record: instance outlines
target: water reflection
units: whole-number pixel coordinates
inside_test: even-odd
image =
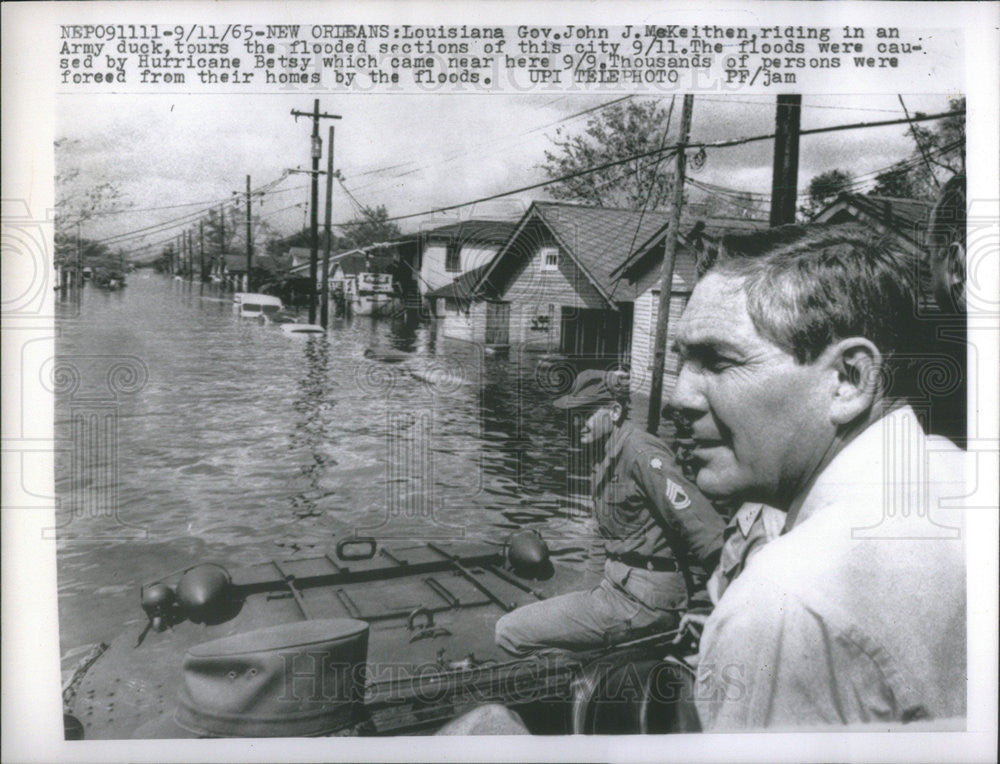
[[[319,502],[333,493],[322,491],[319,480],[326,469],[337,465],[337,460],[323,452],[332,438],[330,410],[336,403],[329,399],[329,345],[325,336],[310,336],[304,340],[304,372],[298,384],[299,395],[291,406],[298,417],[289,437],[291,449],[303,451],[302,464],[299,468],[299,482],[306,486],[292,495],[290,499],[292,514],[301,519],[320,516]]]
[[[408,539],[456,538],[498,540],[515,528],[537,526],[551,543],[577,548],[571,559],[582,564],[593,531],[577,452],[569,443],[566,415],[550,406],[557,391],[537,380],[535,350],[513,348],[507,357],[486,355],[480,346],[447,338],[411,311],[388,319],[336,318],[325,336],[291,339],[276,328],[241,321],[232,311],[231,297],[214,288],[139,272],[120,293],[103,293],[87,286],[78,301],[58,302],[59,357],[131,355],[142,359],[149,371],[148,385],[121,405],[116,484],[120,515],[149,531],[145,543],[125,538],[88,539],[86,526],[77,526],[74,538],[59,541],[60,613],[67,641],[102,638],[109,627],[135,615],[133,601],[126,597],[95,600],[93,592],[132,585],[201,556],[241,565],[274,555],[312,549],[359,532]],[[64,507],[74,507],[74,485],[86,485],[86,475],[73,479],[68,459],[58,463],[57,490]],[[70,438],[68,407],[57,401],[57,437]]]

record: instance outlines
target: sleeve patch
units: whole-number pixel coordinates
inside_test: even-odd
[[[680,486],[668,478],[666,481],[666,495],[675,509],[684,509],[691,505],[691,500]]]
[[[658,470],[662,469],[663,464],[660,458],[655,457],[650,460],[650,467],[654,469]]]

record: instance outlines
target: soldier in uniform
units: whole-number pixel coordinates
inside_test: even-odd
[[[627,381],[613,374],[590,369],[578,375],[570,393],[554,401],[556,407],[572,411],[582,422],[577,435],[585,449],[591,446],[596,457],[591,486],[598,528],[605,542],[606,559],[603,578],[595,589],[566,594],[518,608],[496,622],[496,644],[518,657],[543,648],[579,650],[615,644],[645,634],[673,629],[697,592],[703,590],[706,572],[714,569],[722,542],[723,519],[697,489],[682,476],[670,450],[659,439],[628,421]]]

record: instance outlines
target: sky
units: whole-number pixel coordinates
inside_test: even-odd
[[[57,137],[74,141],[60,160],[80,170],[79,181],[116,183],[122,194],[122,213],[102,216],[83,225],[82,236],[95,239],[121,235],[213,207],[244,190],[248,173],[255,189],[280,179],[287,169],[309,169],[311,120],[292,117],[291,110],[311,111],[313,94],[282,95],[61,95],[57,102]],[[557,127],[582,131],[590,114],[573,115],[612,100],[617,96],[543,95],[351,95],[320,97],[320,111],[342,115],[342,120],[320,122],[325,144],[329,124],[335,124],[335,165],[357,202],[370,206],[385,205],[391,215],[406,215],[506,191],[545,179],[539,167]],[[802,137],[800,146],[799,191],[818,173],[839,167],[856,176],[877,171],[911,155],[915,146],[902,125]],[[691,141],[715,141],[774,132],[774,96],[695,95]],[[756,193],[770,193],[773,142],[764,141],[731,148],[709,149],[706,165],[693,176],[704,182]],[[904,117],[897,95],[803,96],[802,129]],[[253,210],[279,234],[290,234],[308,223],[309,175],[292,173],[274,187]],[[516,218],[533,199],[546,198],[541,189],[443,215],[403,220],[399,224],[404,231],[471,217]],[[114,242],[139,259],[151,258],[190,221],[190,217],[174,227]],[[947,95],[905,95],[908,111],[939,112],[948,110]],[[356,208],[343,189],[335,186],[334,222],[354,219]],[[675,133],[681,103],[678,97],[671,133]],[[320,222],[324,218],[321,183]]]

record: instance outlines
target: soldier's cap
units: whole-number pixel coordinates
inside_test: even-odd
[[[552,402],[555,407],[561,409],[573,409],[582,407],[605,405],[616,402],[622,403],[627,401],[629,392],[629,377],[625,371],[585,370],[578,374],[570,391],[565,395]]]
[[[345,618],[304,621],[269,627],[209,641],[190,647],[184,657],[180,690],[175,707],[135,731],[133,738],[291,737],[332,735],[357,723],[363,700],[363,680],[367,657],[368,623]]]

